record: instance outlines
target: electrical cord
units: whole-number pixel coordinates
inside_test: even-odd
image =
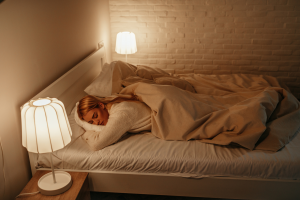
[[[14,198],[17,199],[19,197],[27,195],[32,195],[40,193],[40,191],[36,191],[38,192],[28,193],[24,193],[20,194]]]
[[[4,183],[4,187],[3,200],[5,196],[5,190],[6,182],[5,169],[4,171],[5,166],[4,161],[4,156],[2,143],[1,136],[0,138],[0,142],[2,157],[2,162],[3,166],[2,170],[3,170]]]

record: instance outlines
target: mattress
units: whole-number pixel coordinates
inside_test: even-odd
[[[252,151],[242,148],[237,147],[221,146],[210,144],[206,144],[195,140],[191,141],[166,141],[156,138],[148,132],[136,134],[127,134],[116,143],[99,151],[95,151],[91,150],[86,142],[80,137],[85,131],[74,122],[74,109],[69,116],[69,119],[73,133],[71,143],[64,148],[53,153],[53,163],[55,168],[64,169],[86,170],[147,173],[157,173],[170,174],[178,176],[198,178],[215,176],[238,177],[260,178],[273,179],[300,179],[300,129],[291,140],[284,148],[277,152],[272,152],[257,150]],[[36,163],[36,168],[50,167],[50,158],[48,154],[39,154]]]

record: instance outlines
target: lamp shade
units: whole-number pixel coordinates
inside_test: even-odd
[[[40,153],[48,153],[64,148],[71,141],[71,137],[72,133],[65,109],[65,108],[62,102],[55,98],[41,98],[36,100],[32,100],[24,104],[21,108],[22,132],[22,144],[29,152]]]
[[[119,54],[133,54],[137,52],[137,50],[135,34],[131,32],[119,32],[117,35],[116,40],[116,44],[115,51]]]

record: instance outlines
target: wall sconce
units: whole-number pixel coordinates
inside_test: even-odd
[[[55,98],[41,98],[37,100],[32,100],[24,104],[21,108],[22,132],[22,144],[29,152],[40,153],[50,153],[51,166],[52,172],[46,174],[39,179],[38,183],[39,191],[44,195],[56,195],[67,191],[72,185],[71,175],[67,172],[61,171],[54,172],[51,152],[61,149],[71,142],[71,137],[72,133],[66,112],[63,103]]]
[[[126,54],[126,63],[127,61],[127,54],[133,54],[137,52],[137,50],[135,34],[131,32],[119,32],[117,35],[116,40],[116,44],[115,51],[119,54]]]

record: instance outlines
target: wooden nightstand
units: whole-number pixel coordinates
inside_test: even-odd
[[[72,185],[70,189],[64,193],[54,196],[46,196],[39,193],[34,195],[22,196],[16,199],[25,200],[91,200],[90,195],[88,179],[88,173],[86,172],[69,172],[72,178]],[[41,177],[45,174],[50,172],[51,171],[42,170],[38,170],[32,178],[25,187],[20,194],[25,193],[32,193],[38,191],[38,187],[37,183],[40,178]]]

